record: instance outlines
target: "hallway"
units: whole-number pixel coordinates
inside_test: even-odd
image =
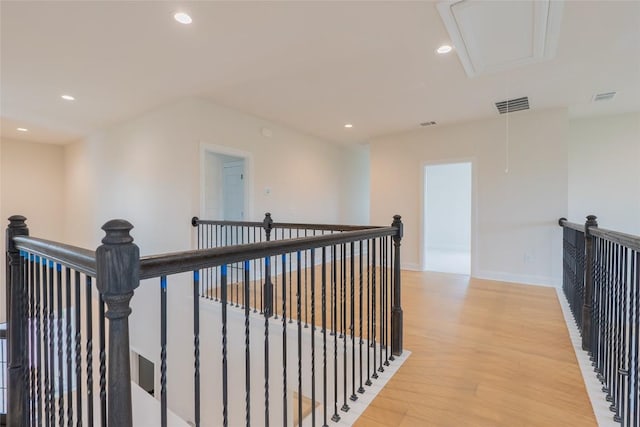
[[[473,279],[460,275],[403,271],[404,345],[412,354],[355,425],[361,427],[403,426],[493,427],[540,426],[595,426],[596,422],[578,366],[555,290],[549,287],[527,286]]]

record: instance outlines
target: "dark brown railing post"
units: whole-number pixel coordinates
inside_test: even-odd
[[[592,306],[593,284],[594,275],[593,262],[593,237],[590,232],[590,227],[598,227],[596,215],[588,215],[585,224],[585,264],[584,268],[585,274],[582,319],[582,349],[586,351],[590,351],[592,322]]]
[[[106,234],[102,241],[102,245],[96,250],[97,286],[108,308],[106,316],[109,320],[108,379],[108,392],[107,396],[108,408],[108,427],[132,427],[132,416],[129,333],[128,318],[131,312],[129,304],[135,289],[139,284],[139,249],[134,243],[129,231],[134,227],[128,222],[123,220],[113,220],[106,223],[102,228]]]
[[[23,260],[12,238],[19,236],[28,236],[29,232],[26,223],[26,217],[17,215],[9,218],[10,223],[6,231],[6,304],[7,332],[7,365],[8,369],[7,392],[7,425],[13,427],[19,427],[27,425],[28,413],[26,409],[27,402],[26,397],[25,371],[26,336],[25,338],[27,320],[23,308],[24,295]]]
[[[393,236],[394,247],[393,284],[392,329],[391,333],[392,335],[391,349],[394,356],[401,356],[403,349],[403,313],[401,305],[401,263],[400,250],[401,240],[403,236],[403,226],[400,215],[394,215],[392,226],[398,229],[397,234]]]
[[[273,313],[273,284],[271,281],[271,275],[270,258],[265,258],[265,281],[263,295],[264,306],[263,309],[265,317],[271,317]],[[263,221],[263,227],[265,231],[266,237],[266,241],[270,241],[273,222],[271,214],[267,212]]]

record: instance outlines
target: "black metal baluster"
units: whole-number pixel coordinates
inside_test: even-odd
[[[250,382],[251,378],[250,369],[251,364],[250,355],[250,309],[249,304],[250,261],[244,261],[244,289],[243,294],[244,302],[243,300],[245,321],[245,416],[246,426],[250,427]]]
[[[82,386],[81,363],[82,356],[81,355],[81,285],[82,287],[80,272],[76,271],[74,279],[75,289],[75,362],[76,384],[76,413],[77,419],[76,426],[78,427],[82,426]]]
[[[228,427],[228,373],[227,350],[227,265],[221,265],[221,299],[222,321],[222,391],[223,413],[223,426]]]
[[[34,254],[24,253],[25,263],[25,282],[29,285],[26,287],[25,312],[28,323],[24,332],[26,337],[25,344],[25,349],[27,352],[25,371],[25,378],[27,397],[26,401],[28,406],[27,411],[28,420],[29,425],[35,425],[36,421],[35,368],[35,341],[37,337],[35,327],[35,320],[36,316],[35,309],[35,279]]]
[[[265,330],[264,335],[264,375],[265,379],[264,386],[265,412],[265,427],[269,427],[269,322],[270,310],[265,307],[263,311],[264,317],[264,326]],[[270,281],[269,272],[270,274],[270,257],[265,257],[265,273],[266,277],[265,284],[265,288]],[[271,306],[274,304],[271,301]],[[262,295],[265,292],[261,292]]]
[[[630,338],[629,343],[629,372],[630,374],[628,392],[628,401],[629,415],[627,427],[636,427],[640,426],[640,342],[640,252],[632,251],[633,262],[631,272],[632,279],[630,288],[629,315],[629,334]]]
[[[342,243],[341,248],[341,313],[342,311],[341,320],[341,327],[343,343],[343,403],[341,410],[345,412],[348,412],[350,408],[347,402],[348,387],[347,380],[348,365],[347,336],[347,301],[346,296],[347,292],[346,261],[346,245]]]
[[[100,367],[100,376],[99,380],[100,390],[100,403],[101,423],[102,427],[106,427],[107,425],[106,375],[106,347],[105,342],[106,338],[105,319],[105,303],[101,293],[98,294],[98,307],[99,311],[98,316],[99,323]]]
[[[87,326],[86,359],[87,385],[87,426],[94,426],[93,401],[94,397],[93,382],[93,345],[92,306],[92,278],[86,275],[85,292],[86,301],[85,306],[85,317]]]
[[[62,296],[62,268],[61,264],[57,263],[55,264],[56,274],[56,288],[57,310],[57,315],[55,321],[57,338],[54,347],[56,349],[57,357],[57,367],[58,411],[59,426],[64,426],[65,422],[64,395],[64,371],[63,336],[63,328],[62,321],[63,317]]]
[[[351,242],[350,245],[350,325],[349,329],[351,336],[351,342],[352,346],[351,351],[351,356],[352,388],[352,393],[350,397],[350,401],[356,401],[358,398],[355,387],[356,382],[355,343],[355,266],[355,242]]]
[[[337,308],[337,280],[336,255],[337,253],[335,244],[332,247],[331,272],[331,305],[332,315],[331,319],[332,333],[334,337],[334,355],[333,359],[334,369],[334,413],[332,416],[332,421],[336,422],[340,420],[340,416],[338,413],[337,401],[338,403],[338,382],[337,373],[338,369],[337,356],[338,341]]]
[[[240,307],[239,302],[240,280],[239,275],[240,263],[236,263],[234,268],[235,272],[235,276],[234,287],[236,288],[236,292],[235,307]],[[237,245],[241,243],[239,240],[240,238],[240,228],[239,226],[235,226],[236,241],[235,244]]]
[[[289,267],[288,271],[289,277],[289,295],[291,299],[293,294],[292,291],[292,285],[293,281],[292,278],[293,260],[294,259],[290,258],[289,263]],[[292,302],[289,306],[289,323],[292,323],[293,321],[292,311],[293,307],[293,303]],[[292,237],[292,229],[289,229],[289,239],[293,238]],[[287,272],[283,271],[283,275],[287,274],[285,273]],[[284,234],[284,229],[283,232]]]
[[[161,346],[160,359],[161,364],[160,373],[161,397],[161,427],[167,427],[167,392],[166,388],[167,354],[167,281],[166,276],[161,276],[160,281],[160,297],[161,301],[160,314],[161,328],[160,335]]]
[[[327,332],[326,312],[327,308],[326,303],[326,248],[322,247],[322,256],[321,278],[322,282],[321,286],[322,322],[323,355],[323,387],[322,385],[323,393],[323,427],[327,427],[327,372],[327,338],[326,330]]]
[[[359,384],[358,393],[362,394],[366,391],[363,386],[363,336],[364,338],[363,331],[363,241],[359,241],[359,246],[359,316]]]
[[[71,313],[71,269],[67,266],[65,270],[66,282],[66,351],[67,387],[66,385],[68,399],[67,408],[67,413],[68,427],[73,427],[73,401],[71,392],[72,386],[72,336]]]
[[[389,324],[389,330],[391,334],[391,342],[389,345],[391,348],[391,354],[388,358],[389,361],[394,361],[395,357],[393,353],[394,348],[393,339],[393,334],[396,329],[395,328],[393,312],[393,304],[395,297],[396,278],[394,272],[390,271],[390,283],[389,300],[388,313],[391,313]],[[389,264],[393,270],[396,260],[392,237],[389,237],[389,249],[390,259]]]
[[[367,321],[367,344],[366,348],[367,368],[367,378],[365,384],[366,385],[371,387],[372,383],[370,375],[371,371],[370,366],[370,359],[371,331],[371,327],[370,323],[371,315],[371,296],[370,298],[371,277],[370,273],[371,269],[371,240],[367,240],[367,277],[366,275],[367,291],[366,297],[367,315],[366,317]]]
[[[287,329],[286,310],[287,306],[286,279],[286,254],[282,254],[282,335],[283,345],[282,349],[283,359],[282,363],[283,367],[283,427],[288,427],[287,419],[288,413],[287,406]]]
[[[48,285],[48,291],[49,309],[48,313],[49,331],[49,370],[51,377],[49,381],[49,408],[50,406],[49,419],[50,425],[53,426],[56,424],[56,419],[55,384],[55,334],[54,327],[55,323],[54,312],[54,307],[55,303],[54,296],[54,272],[55,266],[53,261],[48,261],[47,268],[47,273],[49,278]]]
[[[316,423],[316,416],[315,412],[316,402],[315,367],[315,337],[316,329],[315,306],[315,262],[313,261],[310,273],[311,299],[311,389],[312,411],[312,427],[315,427]],[[310,253],[311,260],[315,260],[315,250],[311,248]]]
[[[380,267],[379,276],[379,326],[380,330],[379,339],[379,358],[380,364],[378,368],[378,372],[384,372],[383,363],[383,348],[385,344],[384,340],[385,334],[385,318],[384,314],[385,300],[384,302],[385,291],[384,293],[386,276],[385,272],[386,268],[385,261],[385,247],[383,238],[379,238],[379,269]]]
[[[41,292],[43,285],[41,273],[41,260],[39,256],[35,256],[35,261],[34,265],[35,273],[35,323],[36,335],[35,348],[36,354],[35,359],[36,381],[35,379],[36,395],[36,399],[35,403],[36,409],[35,416],[38,426],[42,426],[42,413],[43,409],[42,402],[42,396],[44,392],[42,389],[42,380],[41,376],[42,364],[42,339],[45,334],[42,329],[43,327],[41,301]]]
[[[392,287],[390,283],[391,278],[390,273],[390,255],[392,252],[390,249],[390,244],[391,238],[389,237],[383,238],[385,245],[385,254],[384,258],[385,262],[385,283],[384,296],[385,300],[384,309],[385,324],[384,343],[385,360],[384,365],[389,367],[389,356],[388,351],[389,347],[389,343],[390,315],[389,317],[390,309],[390,303],[389,292]]]
[[[302,325],[301,302],[302,283],[301,258],[301,252],[297,251],[297,266],[296,299],[297,330],[297,364],[298,370],[297,375],[298,383],[298,425],[302,427],[302,402],[303,398],[302,389]]]
[[[200,287],[200,272],[196,270],[193,273],[193,294],[194,304],[193,308],[194,318],[193,322],[194,338],[194,419],[195,427],[200,427],[201,419],[201,410],[200,363],[200,301],[198,297],[198,291]]]
[[[304,327],[308,329],[308,280],[309,256],[309,252],[305,250],[304,265],[304,294],[305,304]],[[307,237],[307,231],[305,228],[304,233],[304,237]]]
[[[623,249],[620,245],[616,245],[616,268],[615,273],[616,277],[614,290],[613,305],[614,309],[613,314],[614,319],[613,332],[613,358],[612,363],[613,367],[612,384],[612,404],[609,409],[614,413],[614,420],[619,417],[620,402],[619,397],[619,390],[621,370],[620,361],[620,355],[623,353],[620,332],[621,334],[621,308],[622,302],[621,298],[623,275],[622,269],[623,265]]]
[[[376,345],[377,328],[376,319],[377,321],[376,311],[377,307],[376,306],[376,239],[372,239],[372,264],[371,269],[372,277],[371,300],[371,304],[372,308],[371,312],[372,334],[372,341],[371,345],[373,349],[373,368],[371,377],[374,379],[378,378],[377,370]]]
[[[254,281],[253,285],[254,303],[254,308],[253,312],[256,313],[257,311],[257,289],[258,275],[257,260],[254,259]],[[256,233],[257,229],[258,228],[254,227],[254,232],[253,241],[256,242]]]

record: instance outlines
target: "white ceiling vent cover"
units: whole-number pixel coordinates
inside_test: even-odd
[[[511,69],[553,58],[557,47],[562,11],[564,4],[561,0],[482,1],[464,0],[450,0],[445,2],[438,3],[437,7],[464,68],[469,77]]]
[[[609,92],[599,93],[594,95],[592,101],[594,102],[610,100],[614,98],[616,94],[615,90],[614,92]]]
[[[516,111],[529,110],[529,102],[528,97],[519,97],[521,98],[516,98],[508,100],[497,102],[495,103],[496,107],[500,114],[510,113]]]

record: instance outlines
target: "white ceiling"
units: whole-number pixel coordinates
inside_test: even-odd
[[[439,125],[498,115],[493,102],[528,95],[532,109],[567,106],[574,117],[640,111],[640,1],[567,1],[564,6],[556,58],[508,71],[468,78],[455,52],[441,57],[433,51],[449,38],[434,2],[279,2],[69,1],[0,1],[0,109],[2,137],[64,143],[186,96],[199,96],[329,140],[346,143],[362,142],[372,137],[417,128],[421,122],[436,120]],[[180,25],[171,18],[177,9],[189,12],[194,20],[191,26]],[[595,92],[618,91],[614,100],[591,104]],[[74,103],[59,99],[64,92],[76,96]],[[18,126],[31,129],[28,133],[15,131]],[[352,130],[342,128],[346,122],[354,123]]]

